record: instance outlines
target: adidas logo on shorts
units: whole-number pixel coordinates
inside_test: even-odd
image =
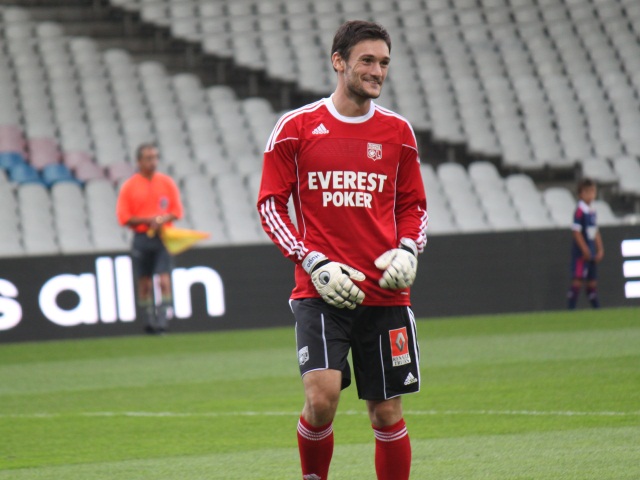
[[[406,386],[417,382],[418,381],[414,375],[410,372],[406,378],[404,382],[405,387]]]

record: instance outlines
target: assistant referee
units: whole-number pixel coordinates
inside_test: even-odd
[[[159,233],[163,225],[171,226],[172,221],[182,218],[183,208],[178,187],[170,177],[157,171],[159,156],[157,147],[149,142],[137,147],[136,154],[138,171],[123,183],[118,196],[116,211],[119,223],[132,229],[134,233],[132,248],[132,261],[138,289],[138,305],[143,314],[147,333],[163,333],[168,329],[168,310],[173,305],[171,281],[172,258],[162,242]],[[161,294],[162,298],[157,308],[154,300],[153,275],[158,275]]]

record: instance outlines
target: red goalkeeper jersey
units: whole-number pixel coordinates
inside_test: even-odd
[[[360,117],[345,117],[338,113],[329,97],[282,115],[274,128],[265,150],[262,179],[257,205],[264,230],[285,255],[296,263],[295,274],[296,283],[291,299],[320,297],[300,263],[311,250],[321,252],[331,260],[344,263],[363,272],[368,277],[357,285],[365,292],[364,305],[379,306],[410,305],[409,289],[397,290],[382,289],[377,283],[383,272],[375,267],[374,261],[387,250],[398,247],[401,238],[413,239],[420,253],[426,244],[427,212],[426,197],[421,175],[415,136],[409,122],[397,114],[372,103],[368,113]],[[288,200],[293,196],[297,229],[288,212]]]

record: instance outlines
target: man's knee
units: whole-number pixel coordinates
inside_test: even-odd
[[[161,291],[164,297],[171,294],[171,278],[170,273],[163,273],[159,275],[159,283]]]
[[[400,396],[389,400],[379,401],[367,401],[367,405],[370,418],[372,424],[377,427],[383,427],[395,424],[401,419],[403,415],[401,399]]]
[[[305,390],[305,405],[303,413],[305,419],[315,426],[323,425],[332,421],[336,412],[340,396],[341,372],[333,370],[327,370],[307,373],[303,378],[303,382]]]
[[[140,297],[146,298],[150,296],[153,290],[153,286],[152,277],[140,276],[138,282],[138,290]]]

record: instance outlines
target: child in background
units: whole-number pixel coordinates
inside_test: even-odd
[[[591,205],[597,195],[597,186],[593,180],[584,177],[578,184],[578,195],[579,201],[574,216],[572,227],[573,240],[571,265],[572,273],[572,282],[568,294],[568,309],[575,309],[582,286],[586,284],[586,292],[590,303],[593,308],[600,308],[597,292],[597,265],[602,259],[604,255],[603,244],[596,220],[596,213]]]

